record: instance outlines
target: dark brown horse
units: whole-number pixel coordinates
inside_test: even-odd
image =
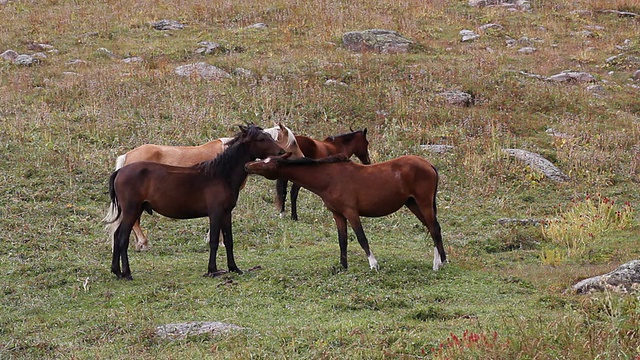
[[[245,163],[253,160],[279,154],[284,152],[271,138],[257,126],[241,127],[241,131],[229,144],[228,149],[212,160],[206,161],[190,167],[179,167],[144,161],[133,163],[123,167],[112,174],[109,181],[109,190],[111,201],[110,214],[105,218],[113,234],[113,254],[111,270],[118,278],[132,279],[127,252],[131,230],[143,211],[151,212],[155,211],[170,218],[183,219],[208,217],[210,221],[210,254],[206,276],[216,276],[224,272],[217,269],[216,257],[221,229],[226,247],[227,261],[229,271],[242,273],[234,261],[231,213],[236,204],[241,187],[248,175],[244,168]]]
[[[316,140],[306,136],[295,135],[296,140],[300,149],[305,157],[312,159],[319,159],[338,154],[343,154],[348,158],[354,155],[364,164],[369,164],[371,163],[368,151],[367,128],[340,135],[328,137],[322,141]],[[288,180],[284,179],[278,179],[276,183],[276,208],[280,210],[281,216],[283,216],[285,211],[285,204]],[[294,182],[291,187],[290,193],[291,205],[291,218],[298,221],[297,210],[297,201],[300,185]]]
[[[434,252],[433,269],[437,270],[447,261],[441,235],[441,229],[436,217],[436,196],[438,181],[438,174],[434,166],[426,160],[417,156],[404,156],[388,161],[371,165],[363,165],[351,162],[342,154],[317,160],[305,158],[291,160],[288,153],[278,157],[270,157],[262,161],[255,161],[245,165],[247,172],[261,175],[269,179],[285,178],[308,189],[321,197],[326,206],[332,213],[337,226],[340,251],[340,260],[343,267],[347,269],[347,222],[351,225],[363,250],[367,256],[371,269],[378,269],[378,264],[370,249],[360,221],[360,216],[371,217],[379,217],[388,215],[398,210],[404,205],[427,227],[434,242]]]

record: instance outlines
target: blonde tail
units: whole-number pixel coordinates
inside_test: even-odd
[[[126,154],[119,156],[116,161],[115,171],[121,168],[125,165],[126,158]]]

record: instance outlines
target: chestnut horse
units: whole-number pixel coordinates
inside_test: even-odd
[[[305,157],[313,159],[318,159],[327,157],[331,155],[344,154],[348,158],[355,154],[363,164],[369,164],[371,163],[368,151],[367,128],[363,130],[353,131],[349,133],[328,137],[321,141],[305,136],[295,135],[298,145]],[[280,211],[281,216],[284,216],[287,187],[288,179],[278,179],[276,183],[276,206]],[[300,185],[294,182],[290,190],[291,208],[291,218],[298,221],[297,208],[297,201]]]
[[[105,218],[113,235],[113,254],[111,270],[119,279],[132,279],[127,252],[131,230],[143,211],[151,212],[155,211],[170,218],[185,219],[208,217],[210,222],[210,237],[209,241],[210,253],[206,276],[217,276],[223,272],[217,270],[216,257],[219,244],[220,231],[222,231],[226,248],[228,271],[242,273],[234,261],[231,213],[236,204],[240,190],[248,175],[244,168],[244,164],[253,160],[279,154],[284,151],[270,137],[257,126],[241,127],[239,135],[229,142],[229,148],[216,158],[190,167],[178,167],[151,162],[137,162],[123,167],[112,174],[109,180],[109,191],[111,202],[110,212]]]
[[[404,205],[426,226],[434,242],[434,252],[433,269],[437,270],[447,261],[441,235],[441,229],[436,217],[436,197],[438,181],[438,174],[434,166],[426,160],[417,156],[404,156],[384,162],[371,165],[363,165],[351,162],[342,154],[316,160],[307,158],[292,160],[286,155],[275,157],[270,157],[262,161],[256,161],[246,164],[245,169],[251,174],[258,174],[270,179],[286,178],[319,195],[328,209],[332,212],[337,227],[340,250],[340,260],[342,267],[347,268],[347,221],[351,226],[373,269],[379,269],[378,263],[370,249],[360,221],[360,216],[371,217],[379,217],[388,215],[397,211]]]
[[[168,165],[188,167],[214,158],[228,147],[228,143],[234,138],[220,138],[198,146],[169,146],[150,144],[142,145],[118,157],[116,162],[115,171],[126,165],[140,161],[147,161],[160,163]],[[271,136],[281,148],[288,152],[292,152],[296,157],[302,157],[303,155],[298,146],[295,136],[291,130],[280,123],[277,126],[263,130]],[[142,251],[148,249],[148,240],[141,228],[138,219],[133,227],[133,231],[136,238],[135,251]]]

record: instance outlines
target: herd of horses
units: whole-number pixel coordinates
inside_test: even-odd
[[[223,239],[229,272],[243,273],[235,262],[233,250],[232,211],[249,174],[257,174],[276,181],[276,209],[284,216],[287,185],[291,181],[291,218],[298,220],[296,202],[299,190],[303,187],[320,196],[327,208],[332,212],[338,231],[341,265],[347,269],[347,223],[351,226],[368,259],[371,270],[380,267],[371,251],[360,221],[360,216],[371,217],[387,216],[406,205],[428,230],[434,242],[433,270],[437,270],[447,261],[437,217],[436,199],[438,174],[433,164],[418,156],[404,156],[381,163],[371,164],[366,129],[328,137],[321,141],[295,134],[282,124],[265,130],[255,125],[239,126],[240,132],[231,138],[220,138],[199,146],[164,146],[145,144],[117,158],[116,168],[109,178],[109,193],[111,204],[104,220],[113,239],[111,271],[120,279],[132,279],[128,256],[130,236],[133,231],[136,238],[135,250],[148,249],[148,240],[140,227],[139,221],[143,212],[155,212],[174,219],[209,218],[209,232],[207,236],[210,252],[206,276],[214,277],[228,272],[217,268],[216,256]],[[349,161],[354,154],[362,164]]]

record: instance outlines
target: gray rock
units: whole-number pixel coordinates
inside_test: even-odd
[[[601,10],[598,12],[604,13],[608,13],[615,14],[621,17],[635,17],[639,16],[638,14],[631,12],[615,10]]]
[[[17,65],[30,66],[39,63],[39,60],[30,55],[22,54],[23,55],[19,55],[14,59],[13,63]]]
[[[208,334],[217,335],[226,334],[234,330],[242,330],[242,327],[232,324],[217,322],[188,322],[184,323],[180,323],[168,324],[156,327],[156,335],[162,338],[170,340],[175,340],[184,339],[190,336],[194,336],[204,334]]]
[[[104,54],[112,58],[117,58],[118,56],[114,54],[114,53],[107,49],[103,47],[99,48],[98,47],[97,52],[100,54]]]
[[[549,77],[545,80],[559,82],[595,82],[595,77],[590,74],[584,72],[566,71]]]
[[[461,41],[464,42],[472,41],[477,39],[481,36],[478,34],[477,34],[471,30],[464,29],[459,32],[459,33],[462,37]]]
[[[371,29],[369,30],[348,32],[344,34],[342,38],[344,46],[348,49],[355,52],[374,51],[382,53],[407,53],[416,42],[405,38],[398,33],[394,31],[379,29]]]
[[[537,51],[538,50],[534,47],[524,47],[520,49],[519,48],[518,52],[524,54],[531,54]]]
[[[180,76],[189,76],[196,75],[202,78],[209,80],[220,81],[224,79],[231,78],[231,75],[225,71],[215,66],[203,62],[202,62],[180,66],[175,69],[175,73]]]
[[[4,59],[4,60],[13,62],[19,55],[16,51],[9,49],[0,54],[0,58]]]
[[[244,78],[254,78],[255,76],[255,74],[250,70],[243,68],[238,67],[240,68],[236,68],[232,71],[232,75]]]
[[[468,2],[469,6],[476,7],[487,7],[485,6],[494,7],[498,6],[514,10],[524,10],[528,11],[532,9],[529,1],[525,0],[469,0]]]
[[[327,79],[324,84],[330,86],[334,85],[346,87],[349,85],[345,83],[344,82],[333,79]]]
[[[29,50],[38,52],[47,51],[53,50],[55,48],[52,46],[53,45],[41,43],[43,44],[37,43],[31,43],[27,45],[27,49]]]
[[[640,69],[638,70],[636,70],[633,75],[633,79],[638,80],[640,80]]]
[[[501,149],[506,153],[524,162],[532,168],[540,171],[548,178],[554,181],[559,182],[568,181],[570,178],[548,160],[541,156],[541,155],[524,150],[518,149]]]
[[[497,30],[502,30],[504,29],[503,26],[495,23],[491,23],[483,25],[479,27],[478,26],[478,31],[486,31],[490,29]]]
[[[445,98],[449,104],[460,106],[469,106],[474,104],[474,100],[472,95],[462,91],[454,90],[455,91],[450,91],[439,93],[438,95],[445,97]]]
[[[185,25],[177,21],[164,19],[156,22],[151,23],[151,25],[154,29],[163,31],[166,30],[178,30],[182,29],[186,26]]]
[[[264,23],[256,23],[246,27],[246,29],[264,29],[268,28],[268,25]]]
[[[626,293],[640,290],[640,260],[634,260],[620,266],[614,270],[606,274],[585,279],[572,286],[572,290],[579,294],[586,294],[595,291],[602,291],[606,290]]]
[[[203,47],[197,49],[196,52],[197,53],[204,55],[208,55],[218,53],[227,53],[230,51],[229,50],[218,43],[214,42],[207,41],[203,41],[197,44]]]
[[[75,60],[71,60],[65,63],[65,65],[74,66],[79,66],[77,65],[85,66],[89,63],[88,62],[84,60],[78,59],[73,59]]]
[[[145,60],[141,57],[135,56],[134,57],[130,57],[122,59],[122,62],[127,64],[134,63],[142,62]]]
[[[454,146],[449,145],[435,144],[427,144],[425,145],[420,145],[421,148],[430,152],[438,154],[443,154],[449,152],[454,149]]]
[[[598,84],[595,84],[587,86],[586,90],[594,94],[599,95],[603,95],[605,94],[605,90],[604,87]]]
[[[505,218],[501,218],[497,220],[496,219],[496,223],[500,225],[506,226],[510,225],[519,226],[538,226],[541,224],[545,223],[545,220],[533,219],[529,218],[527,219]]]

